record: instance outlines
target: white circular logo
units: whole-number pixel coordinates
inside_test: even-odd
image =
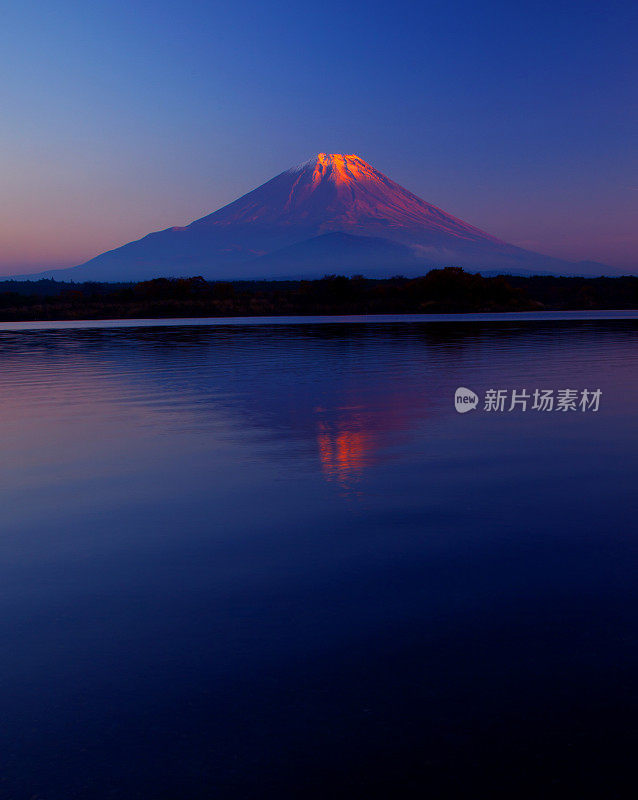
[[[467,388],[463,387],[456,388],[454,399],[456,411],[460,413],[465,413],[476,408],[479,400],[478,396],[474,392]]]

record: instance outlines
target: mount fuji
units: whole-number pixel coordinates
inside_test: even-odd
[[[484,271],[555,272],[578,275],[588,271],[587,267],[534,253],[505,242],[433,206],[385,176],[357,155],[319,153],[316,157],[282,173],[228,205],[184,227],[172,227],[104,253],[79,266],[40,274],[64,280],[133,281],[163,276],[170,277],[201,275],[208,279],[250,279],[320,277],[326,273],[355,274],[377,277],[399,274],[418,275],[435,266],[457,266]]]

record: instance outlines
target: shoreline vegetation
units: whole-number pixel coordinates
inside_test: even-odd
[[[638,309],[638,276],[584,278],[541,275],[525,276],[502,275],[491,277],[466,272],[459,268],[434,269],[419,278],[394,277],[385,279],[332,275],[316,280],[208,281],[201,277],[179,278],[161,278],[135,283],[72,283],[49,280],[28,281],[0,280],[0,321],[44,321],[89,319],[304,315],[320,315],[438,313]]]

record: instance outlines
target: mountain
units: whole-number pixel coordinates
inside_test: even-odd
[[[349,274],[361,272],[371,275],[418,274],[434,266],[456,265],[472,269],[573,273],[578,265],[519,249],[456,218],[409,192],[356,155],[320,153],[314,158],[284,172],[234,202],[184,227],[175,227],[150,234],[141,239],[102,254],[77,267],[40,274],[65,280],[140,280],[161,276],[201,275],[210,279],[226,279],[319,276],[329,271]]]
[[[260,275],[270,275],[274,274],[289,275],[300,274],[309,278],[317,278],[329,274],[364,274],[370,277],[381,277],[420,271],[421,263],[410,247],[383,238],[354,235],[340,232],[333,232],[321,235],[273,252],[247,263],[246,268],[250,270],[257,270]]]

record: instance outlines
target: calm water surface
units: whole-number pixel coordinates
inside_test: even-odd
[[[0,662],[0,798],[46,800],[387,797],[634,797],[638,650],[636,479],[638,475],[638,320],[513,320],[509,321],[232,324],[34,329],[4,326],[0,334],[1,413]],[[452,397],[458,385],[482,394],[489,388],[601,388],[600,412],[455,413]]]

